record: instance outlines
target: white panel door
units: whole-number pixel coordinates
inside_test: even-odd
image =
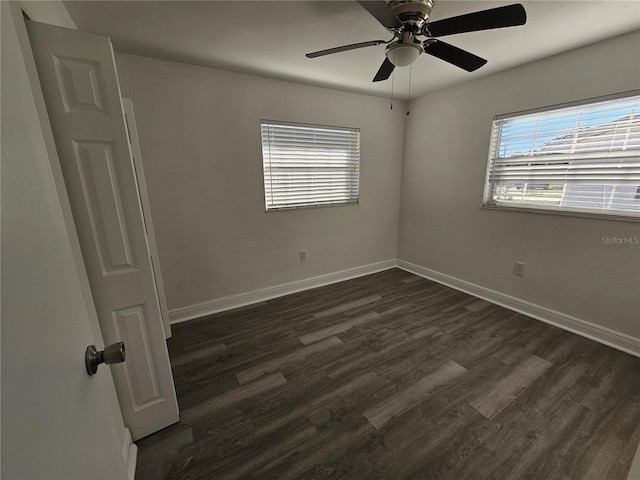
[[[121,436],[124,428],[118,407],[110,402],[113,384],[104,365],[94,377],[87,376],[83,358],[86,347],[92,343],[102,347],[102,339],[94,336],[64,219],[63,208],[58,198],[54,177],[28,74],[31,64],[25,65],[23,54],[29,51],[20,6],[3,1],[0,5],[2,60],[1,107],[1,234],[2,396],[2,454],[0,475],[3,479],[94,480],[126,480],[127,476]],[[135,464],[133,452],[128,458]]]
[[[111,367],[125,424],[130,428],[133,438],[138,439],[178,421],[178,408],[145,230],[144,222],[122,107],[120,92],[111,44],[109,38],[28,21],[28,30],[60,160],[93,296],[105,343],[124,341],[127,357],[125,363]]]

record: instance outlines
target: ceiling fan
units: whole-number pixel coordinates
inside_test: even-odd
[[[386,44],[385,59],[375,76],[373,82],[383,81],[389,78],[395,67],[407,66],[414,62],[420,54],[426,53],[452,64],[469,72],[474,71],[486,64],[487,60],[435,38],[448,35],[521,25],[526,24],[526,13],[524,7],[520,4],[509,5],[430,22],[429,17],[434,4],[433,0],[392,0],[388,3],[383,0],[357,1],[362,6],[394,35],[390,41],[376,40],[351,44],[305,54],[309,59],[360,48]],[[423,41],[417,37],[426,37]]]

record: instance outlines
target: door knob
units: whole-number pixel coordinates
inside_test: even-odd
[[[85,353],[85,364],[87,372],[90,376],[96,373],[99,365],[103,363],[110,364],[120,363],[125,361],[125,346],[123,342],[117,342],[105,348],[104,351],[97,351],[95,345],[88,346]]]

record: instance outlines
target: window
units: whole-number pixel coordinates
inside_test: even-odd
[[[628,217],[640,215],[640,95],[620,97],[547,110],[494,117],[483,206],[506,207]]]
[[[289,124],[267,121],[262,121],[261,129],[266,211],[304,207],[311,207],[358,203],[359,187],[360,129],[296,124]]]

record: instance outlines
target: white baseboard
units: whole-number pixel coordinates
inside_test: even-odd
[[[194,305],[175,309],[169,311],[170,323],[173,324],[257,303],[301,291],[347,280],[397,267],[407,271],[520,313],[633,355],[640,357],[640,339],[606,327],[602,326],[504,294],[406,261],[393,259],[350,269],[244,293],[225,297]]]
[[[169,310],[170,323],[174,324],[209,315],[261,302],[301,291],[347,280],[390,269],[396,267],[396,259],[376,263],[353,268],[319,276],[244,293],[224,297],[195,305]]]
[[[135,476],[137,457],[137,445],[133,443],[130,431],[128,428],[125,428],[122,445],[122,452],[125,464],[127,476],[128,480],[134,480]]]
[[[398,268],[485,300],[544,322],[574,333],[633,355],[640,357],[640,339],[609,328],[605,327],[556,311],[478,285],[399,259],[397,263]]]

